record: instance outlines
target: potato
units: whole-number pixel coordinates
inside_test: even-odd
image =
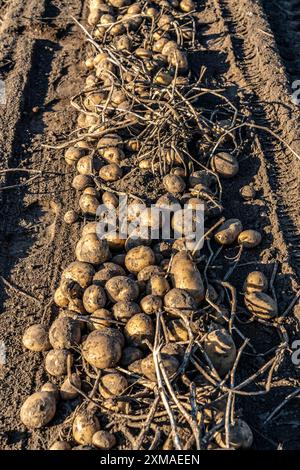
[[[147,340],[151,343],[154,337],[154,328],[153,323],[149,316],[143,313],[139,313],[130,318],[125,327],[124,331],[126,339],[129,345],[137,347],[145,347],[144,341]]]
[[[244,230],[239,234],[238,239],[238,243],[244,247],[247,248],[253,248],[257,246],[261,243],[262,238],[261,234],[257,231],[253,230]]]
[[[128,271],[135,274],[139,273],[143,269],[147,267],[155,264],[155,255],[153,251],[150,247],[146,246],[139,246],[128,251],[125,260],[125,265]]]
[[[205,187],[209,188],[216,179],[214,175],[210,172],[207,170],[197,170],[199,171],[195,171],[190,175],[189,180],[189,184],[190,188],[194,188],[196,186],[200,184],[204,187]]]
[[[107,328],[93,331],[89,334],[83,345],[82,352],[84,359],[91,365],[97,368],[102,369],[113,367],[115,367],[121,358],[122,352],[122,343],[118,331]]]
[[[95,216],[99,207],[100,203],[100,201],[95,196],[88,194],[82,194],[79,200],[79,205],[82,212],[85,215]]]
[[[107,431],[97,431],[93,436],[92,440],[92,444],[97,448],[101,450],[109,450],[113,448],[116,444],[116,440],[115,435]]]
[[[126,254],[124,253],[120,253],[122,254],[117,254],[112,257],[111,262],[115,264],[121,266],[119,267],[125,268],[125,262]],[[125,274],[125,271],[124,270],[124,274],[120,274],[123,275]]]
[[[173,320],[169,322],[167,326],[168,328],[168,333],[169,339],[170,341],[174,341],[176,342],[181,341],[185,342],[189,340],[188,330],[184,327],[182,322],[179,318],[179,320]]]
[[[100,178],[108,182],[114,182],[120,179],[121,178],[123,173],[121,167],[115,163],[110,163],[112,164],[105,165],[100,169],[99,174]]]
[[[78,298],[76,299],[71,299],[68,305],[68,309],[70,312],[71,313],[75,312],[79,314],[86,315],[87,313],[84,307],[82,299],[78,299]],[[78,321],[79,324],[82,330],[82,322]]]
[[[230,245],[234,243],[243,229],[241,221],[238,219],[228,219],[216,232],[214,237],[217,243],[221,245]]]
[[[48,373],[53,376],[59,377],[63,375],[66,375],[67,371],[67,365],[68,357],[70,357],[72,364],[73,360],[72,354],[68,350],[64,349],[58,349],[56,350],[50,350],[47,355],[45,359],[45,368]]]
[[[26,329],[25,333],[24,333],[22,341],[24,346],[28,349],[35,352],[40,352],[49,350],[51,348],[50,343],[48,337],[48,333],[43,325],[39,324],[35,324]]]
[[[186,13],[188,13],[196,9],[195,2],[192,0],[181,0],[179,5],[181,10]]]
[[[111,301],[115,302],[124,301],[133,301],[137,299],[139,295],[139,288],[137,282],[125,276],[116,276],[111,279],[106,283],[105,288]]]
[[[143,204],[136,201],[133,201],[129,203],[127,207],[127,216],[128,222],[136,221],[140,216],[142,212],[146,209],[146,206]]]
[[[51,451],[60,451],[71,450],[71,445],[66,441],[55,441],[51,446],[49,449]]]
[[[90,26],[95,26],[99,23],[102,13],[101,11],[97,10],[93,10],[89,13],[87,21]]]
[[[103,149],[105,149],[111,147],[118,147],[122,148],[123,144],[123,141],[121,137],[117,134],[107,134],[107,135],[103,137],[98,141],[97,148],[99,151],[100,155],[104,156],[103,155]]]
[[[103,287],[94,284],[90,286],[84,291],[83,298],[83,304],[85,309],[88,313],[92,313],[97,310],[102,308],[106,306],[105,305],[107,300],[105,291]]]
[[[231,449],[250,449],[253,443],[253,435],[251,430],[247,423],[243,419],[237,418],[234,423],[229,425],[229,444]],[[218,431],[214,436],[216,443],[222,448],[226,448],[226,438],[225,431]]]
[[[244,286],[244,291],[248,293],[257,292],[263,292],[267,291],[268,287],[268,281],[266,277],[262,272],[258,271],[254,271],[250,273],[249,273],[245,281]]]
[[[81,411],[77,413],[74,419],[72,427],[72,431],[74,440],[79,444],[83,445],[87,445],[92,443],[92,438],[95,433],[100,430],[100,425],[99,421],[94,412],[89,410],[84,410],[86,411]]]
[[[92,222],[89,222],[83,227],[82,232],[82,237],[86,236],[88,234],[97,234],[97,232],[98,222],[96,221]]]
[[[113,314],[108,310],[103,308],[100,308],[93,312],[90,317],[90,323],[91,321],[90,328],[92,330],[101,330],[101,329],[109,327],[113,325],[113,322],[109,320],[114,320]]]
[[[68,210],[64,215],[64,222],[69,225],[71,225],[77,222],[79,218],[79,213],[74,210]]]
[[[62,278],[60,285],[60,288],[62,293],[67,299],[72,300],[72,299],[81,298],[83,293],[83,289],[81,287],[77,282],[70,279],[68,279]]]
[[[96,273],[93,278],[93,284],[104,287],[107,281],[112,278],[116,276],[123,276],[126,274],[124,269],[120,266],[115,263],[110,262],[106,262],[101,265],[99,269]]]
[[[163,224],[165,219],[164,213],[158,209],[154,207],[149,207],[142,211],[140,215],[140,237],[150,240],[151,244],[151,238],[149,234],[150,230],[158,232],[160,228]],[[131,232],[131,237],[133,234]]]
[[[232,178],[238,173],[239,169],[239,165],[238,161],[235,156],[225,152],[221,152],[213,156],[211,163],[211,168],[219,175],[224,178]]]
[[[99,201],[100,197],[100,192],[94,187],[88,187],[84,189],[83,194],[85,194],[96,197]]]
[[[47,425],[53,418],[56,412],[56,402],[54,394],[46,392],[36,392],[27,398],[23,404],[20,411],[20,417],[22,422],[27,428],[31,429],[35,429],[43,427]]]
[[[195,300],[197,306],[204,299],[205,295],[205,291],[201,275],[196,265],[190,258],[187,252],[179,252],[174,256],[171,268],[171,274],[173,286],[176,288],[185,290],[191,294]]]
[[[101,379],[99,386],[99,390],[102,397],[106,399],[116,397],[121,395],[128,387],[128,381],[124,376],[119,373],[111,373],[104,375]]]
[[[143,358],[143,354],[141,350],[137,348],[133,347],[127,347],[123,349],[122,357],[120,362],[121,366],[126,367],[127,367],[134,362]]]
[[[236,355],[236,348],[232,338],[230,334],[226,330],[222,328],[223,329],[218,329],[211,332],[205,337],[203,344],[204,350],[218,373],[220,377],[224,377],[231,369],[235,361]]]
[[[68,400],[72,400],[76,398],[79,394],[78,389],[80,390],[81,388],[81,381],[79,376],[75,373],[74,372],[71,376],[71,380],[68,378],[64,381],[60,389],[60,393],[61,399],[65,401]],[[75,386],[76,388],[73,387]]]
[[[163,269],[158,266],[154,265],[152,265],[144,268],[140,271],[139,272],[137,276],[138,281],[144,281],[146,282],[150,280],[152,276],[158,275],[160,274],[164,275],[164,273]]]
[[[134,302],[126,301],[120,301],[122,302],[118,302],[112,307],[114,317],[119,321],[125,322],[125,323],[134,315],[141,312],[139,305]]]
[[[78,262],[72,262],[63,272],[62,278],[67,279],[71,279],[76,282],[84,289],[88,287],[92,282],[95,271],[94,267],[90,263],[82,262],[76,261]]]
[[[76,166],[77,170],[80,175],[88,176],[93,174],[93,161],[92,157],[88,156],[84,156],[79,159]]]
[[[65,160],[67,164],[71,166],[72,165],[76,164],[79,160],[81,158],[85,156],[85,149],[81,148],[71,147],[67,149],[65,153]]]
[[[153,274],[147,284],[146,288],[146,292],[155,296],[164,297],[170,289],[170,286],[168,280],[161,274]]]
[[[111,164],[115,164],[119,166],[124,159],[125,158],[125,154],[124,153],[120,148],[116,147],[109,147],[103,150],[103,158],[108,162]]]
[[[177,194],[181,193],[185,190],[186,186],[186,185],[182,177],[172,174],[168,174],[170,175],[166,175],[163,179],[163,183],[165,188],[167,192],[173,194]]]
[[[85,262],[97,265],[109,260],[111,256],[109,249],[108,244],[106,240],[99,240],[96,234],[91,234],[86,235],[80,239],[81,240],[77,243],[75,252],[78,261]]]
[[[119,200],[117,196],[115,194],[108,191],[107,191],[103,193],[102,197],[102,201],[106,206],[111,207],[117,208],[119,205]]]
[[[276,302],[270,296],[263,292],[256,291],[256,292],[247,293],[245,296],[245,304],[250,313],[260,318],[268,320],[278,315],[278,308]]]
[[[160,85],[164,86],[168,86],[173,80],[173,76],[169,73],[165,72],[162,70],[158,72],[154,78],[154,82]]]
[[[117,50],[120,51],[125,51],[123,50],[131,51],[132,47],[132,41],[130,37],[126,35],[120,35],[122,36],[115,37],[114,40],[114,44]]]
[[[162,311],[163,307],[163,303],[162,298],[156,295],[147,295],[141,300],[140,305],[143,312],[150,315]]]
[[[77,190],[80,191],[82,191],[88,187],[91,187],[93,184],[93,179],[88,175],[82,175],[80,174],[75,176],[72,182],[72,187]]]
[[[50,382],[47,382],[41,387],[40,392],[45,392],[52,393],[54,396],[56,401],[58,401],[60,397],[59,390],[58,386],[57,385]]]
[[[194,310],[196,309],[196,305],[194,297],[187,291],[183,289],[175,288],[173,288],[165,295],[164,300],[165,307],[173,309]]]
[[[123,249],[125,247],[126,239],[121,237],[118,231],[112,230],[114,231],[108,232],[110,233],[105,233],[104,237],[107,241],[110,249],[112,251],[119,251]]]
[[[53,348],[62,350],[69,349],[79,344],[81,340],[81,330],[79,325],[77,321],[69,317],[60,317],[55,320],[52,324],[49,331],[49,340]]]
[[[177,68],[179,73],[183,73],[187,71],[189,67],[188,61],[186,53],[177,49],[173,49],[170,53],[167,58],[170,65]]]
[[[57,288],[54,294],[54,301],[56,305],[62,308],[67,308],[69,303],[69,299],[63,294],[61,288],[59,288],[61,287]]]
[[[145,358],[141,360],[141,368],[142,374],[150,380],[156,382],[157,380],[155,365],[152,353]],[[163,353],[161,353],[161,360],[167,375],[170,379],[176,372],[179,366],[179,363],[177,359],[171,355]]]
[[[250,185],[246,185],[241,188],[239,192],[243,199],[247,201],[251,201],[251,200],[255,199],[256,195],[256,191],[254,187]]]

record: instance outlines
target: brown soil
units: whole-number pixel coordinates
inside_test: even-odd
[[[82,66],[84,37],[73,24],[71,16],[83,21],[86,16],[86,6],[84,0],[13,0],[9,2],[0,1],[0,78],[6,82],[7,104],[0,108],[0,155],[1,169],[24,168],[32,172],[4,172],[0,184],[0,275],[1,291],[0,340],[4,341],[7,352],[7,363],[0,368],[0,449],[44,449],[60,429],[60,424],[78,402],[62,405],[53,424],[45,430],[29,432],[19,422],[19,409],[25,398],[49,379],[42,366],[43,356],[22,349],[21,338],[26,327],[44,318],[48,322],[55,313],[51,301],[62,270],[73,257],[74,241],[78,240],[80,227],[64,225],[62,214],[74,204],[75,196],[70,187],[72,175],[64,164],[63,151],[46,149],[42,145],[68,136],[75,126],[75,114],[69,103],[72,95],[79,91],[86,74]],[[257,125],[268,127],[299,152],[299,110],[291,101],[291,83],[297,76],[300,57],[287,58],[286,52],[295,41],[293,34],[282,36],[291,21],[299,26],[295,1],[221,0],[200,0],[202,47],[194,63],[208,66],[206,85],[226,88],[228,97]],[[297,289],[300,270],[300,240],[299,187],[300,163],[290,151],[266,132],[253,130],[246,143],[247,150],[241,160],[240,178],[224,185],[225,216],[238,217],[247,225],[264,232],[263,246],[244,256],[233,278],[241,292],[243,280],[249,271],[260,268],[271,278],[275,262],[280,264],[275,285],[281,313],[289,305]],[[300,439],[295,438],[300,422],[300,414],[297,397],[286,406],[283,412],[266,427],[262,425],[265,418],[299,382],[299,372],[287,354],[276,372],[272,390],[268,395],[243,399],[240,405],[246,420],[254,431],[254,449],[276,448],[279,444],[285,449],[300,449]],[[279,343],[277,336],[262,326],[251,324],[242,326],[245,334],[254,337],[253,344],[260,353]],[[119,188],[149,198],[154,197],[159,189],[157,183],[138,173]],[[298,337],[300,310],[296,307],[284,322],[291,342]],[[252,181],[259,193],[254,203],[243,202],[238,189]],[[242,375],[248,376],[258,368],[260,359],[250,357],[242,362]],[[280,28],[273,2],[292,13],[282,17],[285,23]]]

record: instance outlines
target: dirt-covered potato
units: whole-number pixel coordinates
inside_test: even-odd
[[[62,400],[71,400],[75,399],[78,395],[79,394],[78,389],[80,390],[81,388],[81,380],[78,374],[74,373],[73,373],[70,378],[72,379],[66,378],[62,385],[60,389],[60,395]]]
[[[89,222],[85,225],[84,226],[82,230],[82,237],[86,236],[88,234],[96,234],[97,232],[97,230],[98,222],[96,221],[92,222]]]
[[[92,443],[97,449],[104,450],[109,450],[113,448],[116,444],[116,440],[115,435],[111,433],[103,430],[104,431],[98,431],[94,434],[92,439]]]
[[[110,320],[114,320],[114,318],[112,312],[104,308],[102,308],[95,310],[91,315],[89,320],[91,321],[90,325],[89,325],[91,330],[101,330],[101,329],[113,326],[113,322]]]
[[[151,277],[156,275],[157,273],[158,275],[160,274],[164,275],[165,274],[163,270],[163,269],[156,265],[152,265],[144,268],[140,271],[139,272],[137,276],[138,281],[145,282],[149,281],[151,278]]]
[[[179,342],[177,341],[182,341],[186,342],[189,338],[187,329],[184,327],[183,322],[179,319],[177,320],[172,320],[167,324],[169,340],[172,341]]]
[[[218,329],[211,332],[205,337],[203,344],[204,350],[218,373],[220,377],[224,377],[231,369],[235,361],[236,355],[236,348],[233,340],[230,334],[224,328]]]
[[[261,243],[262,237],[260,233],[258,231],[254,230],[244,230],[239,234],[238,239],[238,243],[244,247],[247,248],[253,248],[257,246]]]
[[[46,329],[43,325],[39,324],[35,324],[26,329],[22,341],[24,346],[28,349],[35,352],[40,352],[49,350],[51,348],[50,343],[48,337],[48,333]]]
[[[167,192],[173,194],[177,194],[181,193],[185,190],[186,186],[186,185],[182,177],[172,174],[168,174],[170,175],[166,175],[163,179],[163,183],[165,188]]]
[[[138,298],[139,294],[139,288],[137,282],[128,277],[124,276],[117,276],[112,278],[106,283],[105,288],[108,295],[111,301],[116,302],[120,302],[128,301],[126,302],[134,301]]]
[[[113,164],[120,166],[120,165],[123,159],[124,161],[125,155],[123,151],[123,150],[117,147],[109,147],[103,150],[103,157],[108,163]]]
[[[84,175],[89,176],[93,174],[93,159],[89,156],[84,156],[79,159],[76,166],[77,171],[80,175]]]
[[[222,224],[215,234],[215,241],[221,245],[230,245],[234,243],[237,239],[240,234],[243,230],[242,222],[238,219],[229,219],[223,224]]]
[[[78,160],[84,156],[85,156],[85,150],[82,148],[71,147],[67,149],[65,153],[65,160],[68,165],[75,165],[78,161]]]
[[[36,392],[27,398],[23,404],[20,411],[20,417],[22,422],[27,428],[32,429],[40,428],[46,426],[53,418],[56,412],[56,400],[54,394],[46,392]]]
[[[79,444],[83,445],[87,445],[92,444],[92,440],[93,436],[96,432],[100,430],[100,424],[98,419],[94,412],[90,410],[84,410],[86,411],[81,411],[77,413],[74,419],[72,427],[72,431],[74,440]]]
[[[97,310],[102,308],[105,307],[106,303],[107,300],[105,291],[103,287],[93,284],[87,288],[84,292],[83,297],[83,304],[85,309],[88,313],[92,313]]]
[[[250,313],[258,317],[266,320],[271,319],[278,315],[278,310],[277,303],[268,294],[258,291],[254,291],[256,292],[246,293],[245,298],[245,304]]]
[[[183,289],[190,293],[194,298],[197,305],[204,299],[205,295],[205,291],[204,286],[201,275],[196,265],[190,258],[187,252],[182,251],[178,253],[174,256],[171,268],[171,275],[174,288]]]
[[[238,161],[235,156],[225,152],[221,152],[213,156],[211,162],[211,166],[213,170],[223,178],[232,178],[238,173],[239,169],[239,165]]]
[[[66,279],[63,277],[60,284],[60,289],[63,295],[69,300],[81,298],[83,293],[83,290],[79,284],[79,283],[71,279]]]
[[[129,345],[142,348],[145,347],[144,341],[147,340],[151,343],[154,337],[154,326],[152,321],[150,317],[144,313],[140,313],[133,316],[127,323],[124,331],[126,339]]]
[[[120,362],[121,366],[125,367],[129,367],[128,366],[136,361],[141,360],[143,357],[143,353],[139,348],[133,347],[127,347],[123,349],[122,357]]]
[[[268,287],[268,281],[266,277],[262,272],[258,271],[254,271],[250,273],[249,273],[245,281],[244,286],[244,290],[246,293],[259,292],[263,292],[267,291]]]
[[[90,263],[82,262],[76,261],[78,262],[72,262],[63,272],[62,278],[66,279],[70,279],[77,282],[83,289],[87,288],[92,282],[95,271],[94,267]]]
[[[108,244],[106,240],[99,240],[96,234],[88,234],[81,238],[76,247],[76,254],[77,260],[81,262],[85,262],[93,264],[100,264],[104,262],[108,261],[111,256],[109,249]]]
[[[179,5],[181,10],[186,13],[188,13],[196,9],[195,2],[192,0],[181,0]]]
[[[134,302],[126,301],[120,301],[115,304],[112,309],[113,310],[113,314],[116,320],[121,321],[125,323],[134,315],[141,312],[141,310],[138,304]]]
[[[156,295],[151,295],[151,294],[146,296],[141,300],[140,305],[143,312],[150,315],[162,311],[163,307],[163,301],[161,297]]]
[[[150,247],[146,246],[139,246],[128,251],[125,260],[125,265],[128,271],[135,274],[139,273],[143,269],[147,267],[155,264],[155,255],[153,251]]]
[[[93,284],[98,285],[104,287],[107,281],[112,278],[118,276],[125,276],[125,270],[119,265],[115,263],[111,262],[106,262],[101,265],[96,273],[93,278]]]
[[[60,287],[58,287],[55,292],[54,295],[54,301],[57,306],[61,308],[67,308],[69,303],[69,298],[64,295]]]
[[[76,299],[71,299],[68,305],[69,314],[70,313],[77,313],[82,315],[86,315],[87,312],[86,311],[84,307],[82,299],[74,298]],[[79,319],[78,322],[82,330],[82,323]],[[59,316],[63,316],[62,313],[64,312],[60,312]],[[70,316],[74,318],[74,314],[72,315],[68,315],[66,316]]]
[[[194,297],[187,291],[183,289],[175,288],[173,288],[165,295],[164,300],[164,304],[166,308],[175,309],[191,310],[195,310],[196,309],[196,305]]]
[[[58,401],[60,396],[59,391],[59,389],[57,385],[53,383],[49,382],[46,382],[41,388],[40,390],[41,392],[45,392],[52,393],[57,401]]]
[[[119,373],[110,373],[103,376],[100,381],[99,388],[100,393],[104,399],[111,398],[122,395],[122,394],[128,387],[128,382],[125,376]]]
[[[57,318],[52,324],[49,331],[49,340],[54,350],[55,349],[69,349],[79,344],[81,340],[81,331],[79,323],[75,320],[66,316]]]
[[[154,360],[152,353],[145,358],[141,360],[141,368],[142,374],[150,380],[153,381],[157,380],[156,372]],[[167,375],[170,378],[175,374],[179,366],[178,360],[173,356],[165,353],[161,353],[161,361],[163,365]]]
[[[248,424],[242,419],[239,418],[234,421],[234,423],[229,425],[229,445],[231,449],[250,449],[253,443],[253,435],[251,430]],[[219,431],[215,434],[214,438],[217,444],[222,448],[226,448],[226,437],[225,430]]]
[[[71,225],[75,223],[79,220],[79,213],[74,210],[68,210],[64,215],[64,222],[69,225]]]
[[[84,215],[88,215],[95,216],[99,207],[100,203],[96,196],[89,194],[83,193],[85,194],[82,194],[79,200],[79,205],[81,210]]]
[[[103,193],[102,197],[102,201],[106,206],[111,207],[117,208],[119,205],[119,200],[117,196],[114,193],[107,191]]]
[[[146,288],[146,292],[155,296],[164,297],[170,289],[170,285],[168,281],[165,276],[164,277],[161,273],[159,274],[153,274],[147,283]]]
[[[105,328],[91,332],[83,344],[82,353],[85,360],[91,365],[97,368],[102,369],[114,367],[116,366],[121,358],[123,345],[120,336],[122,334],[115,330],[108,328]]]
[[[63,376],[61,375],[66,375],[67,371],[67,365],[69,356],[72,364],[73,360],[73,356],[68,350],[64,349],[57,349],[55,350],[50,350],[46,356],[45,361],[45,368],[48,373],[53,376],[58,377]]]
[[[251,200],[255,199],[256,195],[256,191],[254,187],[251,185],[246,185],[241,188],[239,192],[242,198],[247,201],[251,201]]]
[[[115,163],[110,163],[112,164],[105,165],[100,169],[99,174],[100,178],[108,182],[113,182],[118,180],[123,177],[122,176],[123,174],[122,169],[119,165]]]
[[[166,193],[157,199],[156,204],[157,207],[163,209],[177,209],[177,210],[181,208],[179,201],[174,195],[170,193]]]
[[[75,176],[72,182],[72,187],[78,191],[82,191],[88,187],[94,186],[93,185],[93,179],[88,175],[80,175],[80,174]]]
[[[177,49],[173,49],[170,53],[167,58],[169,63],[172,67],[177,68],[179,73],[185,73],[188,69],[189,66],[187,56],[185,52]]]
[[[125,246],[126,240],[125,238],[121,237],[119,232],[115,230],[112,231],[104,235],[105,240],[107,240],[110,250],[114,252],[123,250]]]
[[[71,450],[71,445],[66,441],[55,441],[51,446],[49,449],[49,450],[54,451],[62,451]]]

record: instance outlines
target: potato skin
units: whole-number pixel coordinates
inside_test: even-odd
[[[99,369],[111,368],[116,366],[121,358],[122,352],[122,345],[117,335],[113,333],[115,331],[108,328],[91,332],[83,344],[82,354],[85,359],[89,364]]]
[[[239,170],[239,164],[235,156],[225,152],[221,152],[213,156],[212,161],[211,159],[211,164],[213,171],[214,171],[224,178],[230,178],[235,177]]]
[[[112,308],[114,316],[116,320],[126,322],[134,315],[138,313],[141,313],[141,310],[138,304],[134,302],[130,302],[124,301],[122,302],[117,302]]]
[[[236,348],[232,338],[230,334],[226,330],[222,328],[211,332],[207,335],[203,343],[204,350],[210,359],[216,370],[221,377],[225,376],[230,369],[233,365],[236,357]]]
[[[87,445],[92,444],[92,438],[95,433],[100,430],[100,424],[98,419],[93,412],[86,410],[86,411],[78,413],[75,417],[72,428],[74,440],[79,444],[83,445]]]
[[[152,295],[151,294],[144,297],[143,298],[140,303],[142,309],[144,313],[151,315],[161,311],[163,307],[163,302],[161,297],[160,296]]]
[[[141,370],[143,374],[147,378],[152,381],[157,381],[155,366],[153,357],[152,353],[145,358],[141,360]],[[161,359],[166,372],[169,378],[173,376],[176,372],[179,366],[179,362],[174,356],[167,354],[161,352]]]
[[[66,279],[71,279],[77,282],[84,289],[88,287],[92,282],[95,271],[94,267],[90,263],[75,261],[68,266],[64,271],[62,277]]]
[[[56,412],[56,402],[54,394],[46,392],[36,392],[27,398],[23,404],[20,411],[20,417],[22,422],[27,428],[31,429],[35,429],[40,428],[48,424],[53,418]]]
[[[137,299],[139,295],[139,288],[137,282],[125,276],[117,276],[107,281],[105,287],[106,291],[109,297],[113,302],[126,301],[133,301]]]
[[[106,303],[107,300],[105,291],[103,287],[99,286],[93,284],[93,285],[89,286],[84,292],[83,297],[83,304],[85,309],[88,313],[92,313],[97,310],[102,308],[105,307]]]
[[[247,449],[251,448],[253,441],[253,435],[251,430],[247,423],[243,419],[237,418],[234,423],[230,425],[229,430],[229,438],[230,448],[235,449]],[[226,448],[226,439],[225,432],[218,431],[214,437],[217,444],[222,448]]]
[[[92,314],[91,313],[90,320],[91,324],[89,326],[91,330],[101,330],[101,329],[110,327],[114,324],[109,320],[114,320],[114,318],[112,312],[104,308],[103,308],[95,310]]]
[[[49,339],[51,346],[55,349],[69,349],[76,345],[80,343],[81,339],[81,330],[79,325],[77,321],[67,316],[57,318],[52,324],[49,331]]]
[[[268,320],[274,318],[278,313],[278,308],[276,302],[267,294],[263,292],[256,291],[256,292],[247,293],[245,296],[245,304],[248,310],[254,315],[260,318]]]
[[[24,333],[22,341],[24,346],[28,349],[35,352],[40,352],[49,350],[51,348],[50,343],[48,337],[48,333],[43,325],[39,324],[35,324],[26,329],[25,333]]]
[[[51,446],[49,449],[51,451],[60,451],[71,450],[71,445],[66,441],[55,441]]]
[[[120,364],[124,367],[127,367],[134,362],[143,358],[143,352],[139,349],[135,347],[125,347],[123,350],[122,356]]]
[[[256,292],[265,292],[268,288],[268,281],[266,277],[262,272],[258,271],[254,271],[250,273],[249,273],[245,281],[244,286],[244,291],[248,293]]]
[[[66,375],[67,371],[67,362],[69,355],[72,363],[73,359],[71,354],[68,350],[64,349],[58,349],[56,350],[50,350],[47,355],[45,359],[45,368],[47,372],[51,375],[58,377],[64,375]]]
[[[126,390],[128,386],[128,382],[126,378],[122,375],[118,373],[111,373],[104,375],[101,379],[99,386],[99,390],[103,398],[107,399],[108,398],[112,398],[120,395]]]
[[[79,376],[75,373],[74,372],[71,376],[71,380],[67,377],[63,383],[60,389],[60,395],[62,400],[70,400],[74,399],[78,396],[78,392],[74,387],[73,385],[75,385],[77,389],[81,389],[81,381]]]
[[[97,431],[93,436],[92,440],[92,444],[96,447],[101,450],[109,450],[115,446],[116,444],[116,440],[115,435],[111,433],[106,431]]]
[[[141,313],[133,316],[127,323],[124,331],[126,340],[127,340],[128,344],[137,347],[141,347],[141,348],[145,347],[144,340],[148,340],[151,343],[154,337],[154,327],[151,318],[143,313]]]
[[[125,270],[119,265],[115,263],[111,262],[106,262],[101,265],[96,273],[93,278],[93,284],[98,285],[104,287],[107,281],[113,277],[118,276],[125,276]]]
[[[239,235],[243,230],[242,224],[239,219],[228,219],[216,232],[214,237],[217,243],[221,245],[230,245],[234,243],[238,237]]]
[[[78,261],[85,262],[97,265],[109,260],[111,256],[108,244],[106,240],[99,240],[96,234],[90,234],[83,236],[77,244],[75,252]]]
[[[244,247],[250,249],[250,248],[254,248],[260,244],[262,240],[262,236],[261,235],[258,231],[252,230],[245,230],[239,234],[238,239],[238,243]]]
[[[125,260],[125,265],[128,271],[132,273],[137,274],[142,270],[147,267],[155,264],[155,255],[153,251],[150,247],[146,246],[139,246],[134,248],[133,248],[128,251]]]
[[[199,305],[205,296],[205,291],[201,275],[195,263],[191,260],[186,252],[179,252],[174,256],[171,269],[171,273],[173,285],[176,288],[183,289],[190,293],[193,297],[195,299],[196,305]]]
[[[146,288],[146,292],[155,296],[164,297],[170,289],[170,286],[168,280],[164,277],[166,276],[159,274],[158,274],[151,276],[151,277],[147,284]]]
[[[178,309],[195,310],[196,308],[196,304],[193,296],[187,291],[183,289],[176,288],[172,288],[165,296],[164,299],[164,303],[165,307],[173,309]]]

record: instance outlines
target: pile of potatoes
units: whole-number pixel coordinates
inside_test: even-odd
[[[217,307],[218,312],[226,309],[221,289],[208,283],[199,267],[202,246],[189,236],[181,223],[187,209],[203,207],[205,227],[209,227],[223,210],[218,200],[218,180],[236,177],[239,171],[238,157],[222,151],[213,155],[206,169],[188,171],[182,159],[168,153],[166,159],[172,162],[170,170],[161,180],[162,192],[155,205],[168,211],[177,208],[171,215],[171,229],[182,234],[178,239],[160,240],[150,238],[149,231],[159,230],[162,221],[156,219],[146,205],[129,198],[128,221],[141,220],[140,228],[131,230],[126,240],[119,235],[121,227],[101,239],[97,234],[98,208],[101,203],[118,216],[119,199],[113,185],[125,175],[124,160],[138,152],[142,146],[140,139],[115,131],[99,132],[100,123],[119,115],[121,120],[127,120],[141,132],[141,120],[132,112],[135,95],[144,100],[151,99],[149,83],[143,82],[143,71],[148,71],[154,84],[169,92],[175,81],[189,82],[189,58],[184,46],[193,40],[193,30],[188,22],[178,29],[178,22],[186,13],[192,18],[197,7],[193,0],[156,0],[150,3],[134,3],[129,0],[91,0],[88,21],[94,39],[100,43],[107,41],[113,45],[114,57],[106,50],[89,53],[85,63],[88,74],[82,101],[85,110],[78,115],[78,126],[88,137],[80,139],[64,153],[66,165],[77,172],[71,184],[78,197],[78,206],[64,213],[65,224],[82,224],[81,236],[74,248],[75,258],[63,271],[54,296],[57,316],[49,328],[41,324],[34,324],[24,332],[23,344],[26,349],[43,355],[49,381],[25,401],[21,409],[21,421],[29,429],[41,428],[55,420],[61,402],[82,398],[84,405],[73,415],[71,439],[58,439],[49,446],[50,450],[93,449],[107,450],[119,446],[115,433],[106,430],[102,414],[126,414],[135,412],[130,402],[121,398],[129,394],[138,378],[152,390],[157,385],[157,372],[152,352],[155,339],[157,314],[163,314],[165,342],[161,349],[161,360],[168,377],[172,380],[180,370],[191,336],[200,338],[202,346],[201,360],[210,368],[214,380],[224,380],[236,362],[237,348],[224,317],[216,317],[207,324],[206,331],[190,331],[184,318],[189,322],[205,313],[207,296]],[[261,272],[252,272],[245,281],[244,298],[249,315],[263,319],[271,319],[277,315],[277,305],[267,293],[268,281]],[[239,219],[228,219],[213,232],[211,238],[217,246],[247,249],[256,248],[262,240],[261,234],[250,227],[244,227]],[[249,425],[239,418],[231,426],[231,448],[250,448],[253,440]],[[93,403],[85,400],[87,384],[92,376],[100,378],[93,393]],[[214,437],[214,447],[226,447],[222,429]],[[115,57],[131,63],[132,71],[120,70]],[[152,169],[150,160],[142,159],[138,166],[141,172]],[[121,73],[124,86],[119,88],[114,77]],[[149,24],[154,24],[150,43],[147,34]],[[224,419],[224,409],[218,415]]]

